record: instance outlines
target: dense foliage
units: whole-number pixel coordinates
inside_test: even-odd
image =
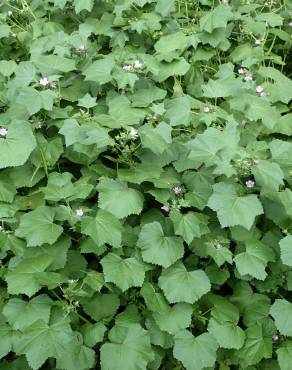
[[[292,115],[288,109],[292,97],[291,58],[292,0],[69,0],[2,0],[0,4],[0,253],[0,370],[56,369],[75,370],[97,369],[108,370],[180,369],[193,370],[209,369],[292,370]]]

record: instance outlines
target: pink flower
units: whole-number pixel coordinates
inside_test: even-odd
[[[208,106],[204,106],[203,109],[204,112],[206,113],[210,112],[210,108]]]
[[[177,195],[182,193],[182,188],[179,186],[177,186],[173,188],[174,193],[177,194]]]
[[[275,333],[272,337],[272,340],[275,342],[279,340],[279,336],[276,334]]]
[[[247,73],[244,78],[245,81],[252,81],[253,79],[253,77],[251,73]]]
[[[253,188],[255,184],[255,182],[251,180],[247,180],[245,183],[246,187],[249,188]]]
[[[256,92],[260,93],[263,92],[263,87],[261,85],[257,85],[256,88]]]
[[[8,130],[5,128],[0,128],[0,137],[6,137],[7,136]]]
[[[263,91],[260,93],[261,98],[262,97],[268,96],[267,95],[267,93]]]
[[[166,205],[165,205],[161,207],[161,210],[167,212],[169,212],[169,207]]]

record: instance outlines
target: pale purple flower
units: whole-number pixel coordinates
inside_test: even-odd
[[[210,108],[208,106],[204,106],[203,109],[204,112],[206,113],[210,112]]]
[[[167,212],[169,212],[169,207],[166,205],[165,205],[161,207],[161,210]]]
[[[135,60],[134,62],[134,66],[136,69],[140,69],[144,66],[143,65],[139,60]]]
[[[2,127],[1,129],[0,127],[0,137],[6,137],[8,132],[8,130],[7,129]]]
[[[244,78],[246,82],[247,81],[252,81],[253,79],[253,77],[251,73],[247,73]]]
[[[127,72],[131,71],[132,66],[130,65],[125,65],[124,67],[123,65],[123,69],[126,73]]]
[[[263,91],[260,93],[260,97],[264,97],[267,96],[267,93]]]
[[[179,186],[177,186],[173,188],[174,193],[177,194],[177,195],[182,193],[182,188]]]
[[[275,333],[272,337],[272,340],[275,342],[279,340],[279,336],[276,334]]]
[[[261,85],[257,85],[256,88],[256,92],[259,93],[263,92],[264,90],[262,86]]]
[[[39,80],[39,83],[40,85],[45,87],[46,86],[49,84],[48,78],[46,77],[42,78]]]
[[[238,71],[239,74],[244,74],[244,69],[243,68],[239,68]]]
[[[76,216],[81,217],[84,215],[84,212],[82,208],[79,208],[75,210],[75,212]]]
[[[255,41],[255,45],[261,45],[261,40],[257,39]]]
[[[139,135],[138,131],[134,128],[132,127],[130,130],[130,134],[133,139],[137,139],[135,138],[139,137]]]
[[[249,188],[253,188],[255,184],[254,181],[250,180],[247,180],[245,183],[246,187]]]

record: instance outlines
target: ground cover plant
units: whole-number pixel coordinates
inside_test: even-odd
[[[283,0],[213,0],[2,0],[0,4],[0,187],[0,370],[84,370],[205,369],[292,370],[292,115],[288,107],[292,97],[291,58],[292,2]]]

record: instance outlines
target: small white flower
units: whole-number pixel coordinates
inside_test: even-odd
[[[222,0],[223,5],[224,4],[228,4],[230,2],[227,0]]]
[[[257,85],[256,88],[256,92],[260,93],[263,92],[264,89],[263,88],[261,85]]]
[[[136,69],[140,69],[144,66],[143,65],[139,60],[135,60],[134,62],[134,66]]]
[[[260,161],[259,159],[255,159],[254,162],[255,165],[259,165]]]
[[[160,208],[162,211],[169,212],[169,207],[166,205],[165,205]]]
[[[135,139],[140,136],[139,135],[138,131],[134,128],[132,127],[130,130],[130,134],[134,140]]]
[[[173,188],[174,193],[177,194],[177,195],[182,193],[182,188],[179,186],[177,186]]]
[[[45,87],[46,86],[49,84],[48,78],[46,77],[42,78],[39,80],[39,83],[40,85]]]
[[[244,126],[248,123],[247,122],[246,120],[242,120],[241,123],[242,126]]]
[[[203,109],[204,112],[206,113],[210,112],[210,108],[208,106],[204,106]]]
[[[221,245],[223,244],[217,243],[215,246],[216,249],[218,250],[222,249],[223,246]]]
[[[246,82],[247,81],[252,81],[253,79],[253,77],[251,73],[247,73],[244,78]]]
[[[75,210],[75,213],[78,217],[82,217],[84,214],[84,212],[82,208],[79,208]]]
[[[263,91],[260,93],[260,97],[264,97],[267,96],[267,93]]]
[[[36,128],[39,129],[43,127],[43,125],[42,121],[38,121],[36,125]]]
[[[289,22],[288,26],[289,24],[289,27],[292,27],[292,22]]]
[[[17,35],[17,34],[13,32],[12,31],[11,36],[15,38]]]
[[[57,88],[57,83],[55,82],[51,82],[50,84],[50,88],[55,89]]]
[[[131,71],[132,66],[130,65],[125,65],[124,67],[123,65],[123,69],[126,73],[127,72]]]
[[[261,45],[261,40],[257,39],[255,41],[255,45]]]
[[[68,282],[69,284],[73,284],[76,283],[77,280],[73,279],[69,279]]]
[[[13,12],[14,11],[8,10],[8,13],[7,11],[8,16],[12,16]]]
[[[244,74],[244,69],[243,68],[239,68],[238,71],[239,74]]]
[[[272,340],[275,342],[279,340],[279,336],[276,334],[275,333],[272,337]]]
[[[8,130],[6,128],[0,128],[0,137],[6,137],[6,136],[8,132]]]
[[[74,301],[74,304],[77,308],[80,304],[80,302],[78,301]]]
[[[85,46],[86,45],[82,44],[80,46],[79,44],[78,50],[81,51],[85,51]]]

